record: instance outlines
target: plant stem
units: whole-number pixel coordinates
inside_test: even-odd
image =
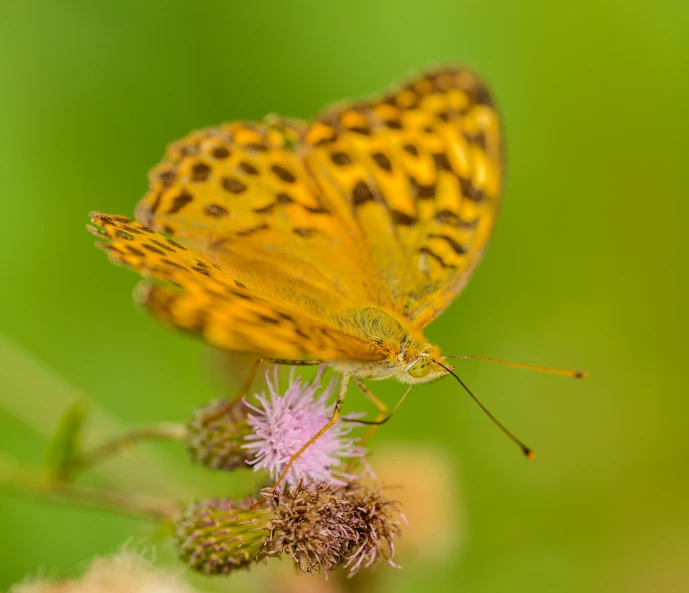
[[[173,501],[142,494],[133,494],[96,486],[79,486],[53,478],[41,471],[25,469],[5,459],[0,459],[0,488],[34,495],[44,499],[75,503],[84,506],[99,508],[141,518],[156,520],[174,520],[179,512],[179,505]]]
[[[119,436],[105,442],[90,451],[84,453],[80,459],[76,461],[71,469],[80,471],[97,464],[106,459],[139,442],[151,440],[172,440],[179,441],[184,439],[186,435],[186,428],[183,424],[162,422],[134,429]]]
[[[72,385],[45,364],[32,353],[22,348],[0,332],[0,409],[4,409],[48,440],[54,436],[56,419],[60,418],[81,391],[77,386]],[[173,492],[183,500],[203,496],[206,491],[204,486],[209,480],[194,473],[196,480],[190,480],[185,465],[172,460],[170,455],[157,451],[142,450],[136,458],[115,459],[111,462],[95,469],[109,480],[123,488],[142,489],[165,496],[166,492]],[[112,435],[125,431],[130,427],[92,400],[90,404],[87,435]]]

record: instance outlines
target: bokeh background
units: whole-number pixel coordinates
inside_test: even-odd
[[[428,334],[448,353],[473,353],[547,365],[587,368],[592,378],[583,382],[467,361],[458,366],[463,378],[508,425],[538,451],[538,460],[529,464],[450,380],[416,389],[392,422],[377,433],[376,446],[435,449],[454,485],[454,508],[443,523],[453,545],[421,563],[408,558],[402,571],[388,571],[377,590],[397,591],[672,593],[689,590],[689,452],[687,380],[687,315],[689,100],[689,9],[683,0],[604,0],[571,2],[422,0],[326,2],[137,1],[101,2],[35,0],[4,3],[0,11],[0,166],[2,217],[0,237],[0,439],[2,453],[28,464],[41,464],[46,435],[67,400],[82,393],[125,425],[184,419],[195,405],[233,389],[217,371],[217,359],[204,344],[158,327],[131,304],[135,275],[107,264],[84,229],[89,209],[129,214],[147,186],[146,171],[159,160],[166,144],[195,128],[234,119],[259,119],[271,112],[307,118],[330,101],[370,94],[432,63],[464,63],[480,71],[490,83],[502,109],[508,141],[508,193],[488,255],[465,292]],[[110,553],[129,537],[145,539],[150,528],[133,520],[0,494],[0,591],[31,573],[73,575],[95,554]],[[186,455],[176,447],[158,447],[155,467],[139,476],[171,495],[233,488],[229,479],[187,469]],[[245,574],[227,582],[227,591],[256,590]],[[393,402],[402,386],[380,383],[376,392]],[[367,409],[361,398],[349,405]]]

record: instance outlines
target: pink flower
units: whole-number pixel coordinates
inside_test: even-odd
[[[335,404],[327,404],[333,388],[333,381],[319,394],[322,368],[313,381],[305,384],[292,373],[289,385],[283,396],[279,394],[277,366],[271,382],[269,371],[266,375],[269,393],[256,395],[257,405],[245,402],[250,409],[248,421],[254,432],[245,437],[243,447],[253,452],[254,456],[248,463],[256,470],[267,469],[274,480],[280,476],[290,458],[329,421]],[[362,457],[365,453],[364,449],[356,445],[358,438],[348,436],[352,429],[339,421],[303,452],[290,468],[284,480],[289,484],[295,485],[301,478],[332,484],[344,484],[348,476],[340,467],[342,459]]]

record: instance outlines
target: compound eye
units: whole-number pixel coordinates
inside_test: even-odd
[[[429,374],[431,370],[431,363],[430,358],[422,357],[413,364],[408,370],[409,375],[415,378],[421,378]]]

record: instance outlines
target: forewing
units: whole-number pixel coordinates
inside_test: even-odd
[[[149,191],[136,208],[136,217],[143,226],[172,235],[194,246],[209,259],[235,275],[256,294],[272,302],[283,302],[306,311],[329,323],[338,311],[375,304],[389,304],[390,296],[351,222],[340,217],[315,183],[297,152],[305,128],[300,123],[275,120],[269,124],[237,122],[195,132],[170,146],[164,161],[151,171]]]
[[[446,69],[429,74],[376,101],[348,105],[326,111],[312,123],[306,134],[305,162],[322,190],[323,198],[343,221],[353,219],[379,276],[389,288],[394,308],[421,329],[442,312],[463,288],[480,259],[492,231],[500,202],[502,189],[501,134],[498,116],[486,87],[473,73],[462,69]]]
[[[91,231],[104,240],[98,244],[107,251],[113,262],[132,268],[146,278],[140,286],[139,299],[154,316],[166,323],[203,336],[209,343],[222,348],[247,351],[289,359],[309,357],[321,360],[347,360],[366,361],[381,360],[381,354],[369,344],[344,333],[334,325],[310,315],[305,308],[291,305],[283,300],[271,300],[255,291],[230,269],[224,269],[191,244],[183,245],[176,240],[147,228],[124,217],[93,212]]]

